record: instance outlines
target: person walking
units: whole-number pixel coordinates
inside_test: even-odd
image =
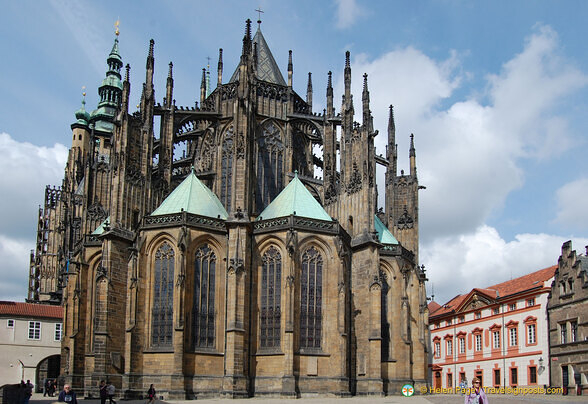
[[[108,396],[107,387],[106,382],[103,380],[101,380],[99,387],[99,392],[100,400],[101,404],[105,404]]]
[[[107,382],[107,386],[106,390],[108,395],[109,401],[110,404],[116,404],[116,402],[114,399],[115,391],[115,387],[111,382]]]
[[[33,393],[34,385],[29,381],[28,379],[25,385],[25,391],[24,404],[29,404],[29,401]]]
[[[466,394],[464,404],[490,404],[481,384],[481,380],[477,377],[472,378],[472,387],[468,394]]]
[[[72,390],[68,384],[65,384],[64,387],[63,392],[62,390],[58,397],[58,402],[64,402],[70,404],[78,404],[75,392]]]
[[[153,384],[151,384],[149,389],[148,390],[147,394],[148,398],[149,399],[148,404],[152,404],[155,402],[156,398],[156,391]]]

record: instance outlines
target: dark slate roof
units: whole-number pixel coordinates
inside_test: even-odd
[[[257,78],[260,80],[284,86],[287,85],[267,43],[260,29],[258,29],[252,41],[253,43],[257,43],[257,51],[258,55],[257,62]],[[230,82],[238,81],[239,77],[239,68],[237,65],[237,68],[231,77]]]

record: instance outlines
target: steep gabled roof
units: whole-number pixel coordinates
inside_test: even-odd
[[[256,76],[260,80],[284,86],[287,85],[267,43],[260,29],[258,29],[252,41],[253,43],[257,43],[257,72]],[[237,65],[237,68],[231,77],[230,82],[236,82],[239,78],[239,68]]]
[[[261,213],[257,220],[264,220],[293,215],[303,217],[328,221],[332,221],[332,219],[319,203],[306,188],[299,179],[296,173],[292,180],[280,193]]]
[[[176,187],[151,215],[153,216],[184,212],[215,218],[227,219],[228,214],[220,201],[214,193],[200,181],[192,170],[190,174]]]
[[[376,231],[378,235],[378,241],[383,244],[393,245],[397,245],[399,244],[397,240],[384,224],[383,224],[376,214],[374,222]]]
[[[63,319],[63,307],[59,306],[40,304],[5,301],[0,301],[0,315],[7,316],[12,316],[41,318]]]

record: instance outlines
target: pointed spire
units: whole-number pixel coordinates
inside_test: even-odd
[[[308,74],[307,93],[307,97],[306,101],[308,105],[309,109],[309,113],[312,113],[312,98],[313,94],[312,81],[312,74],[310,71]]]
[[[386,150],[387,152],[387,158],[390,163],[389,167],[389,171],[391,175],[396,176],[397,170],[397,148],[395,140],[395,125],[393,105],[390,105],[389,108],[388,136],[388,142]]]
[[[410,175],[414,177],[416,177],[416,152],[414,144],[414,134],[411,133],[410,138],[411,138],[410,145],[409,155],[410,165]]]
[[[148,59],[153,59],[154,57],[154,40],[152,39],[151,38],[150,42],[148,54]]]
[[[246,21],[246,25],[245,34],[243,39],[242,56],[248,55],[251,49],[251,21],[252,20],[248,19]]]
[[[219,55],[217,71],[218,77],[217,85],[219,86],[222,85],[222,81],[223,65],[223,60],[222,56],[223,54],[223,50],[221,47],[219,50]]]
[[[203,67],[202,72],[201,86],[200,88],[201,92],[200,97],[200,101],[201,105],[203,103],[205,99],[206,85],[206,69],[204,68]]]
[[[363,114],[363,124],[366,125],[370,126],[371,121],[370,116],[371,116],[369,106],[370,99],[369,95],[368,84],[368,77],[367,73],[364,73],[363,88],[362,94]],[[371,128],[368,129],[371,130]]]
[[[123,84],[122,103],[122,110],[126,112],[128,112],[129,97],[130,91],[130,66],[128,63],[125,67],[125,76]]]
[[[350,52],[346,50],[345,61],[344,76],[345,94],[345,98],[348,102],[350,101],[351,89],[351,77],[350,56]]]
[[[288,87],[292,87],[292,79],[293,71],[292,54],[292,50],[289,50],[288,65]]]
[[[168,108],[171,107],[173,98],[173,64],[170,60],[168,74],[166,85],[166,92],[165,103]]]
[[[326,95],[327,93],[327,116],[331,117],[334,113],[333,100],[333,96],[332,77],[332,73],[330,70],[328,73],[327,90]]]

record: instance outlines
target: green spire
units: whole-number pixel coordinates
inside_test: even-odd
[[[282,191],[263,211],[256,220],[264,220],[293,215],[301,217],[330,221],[332,221],[332,219],[299,179],[296,171],[294,178]]]
[[[72,123],[72,127],[75,125],[80,125],[85,127],[87,126],[90,119],[90,115],[85,109],[85,103],[86,105],[85,97],[86,95],[85,90],[82,94],[83,98],[82,99],[82,105],[80,109],[75,112],[75,116],[77,121],[73,124]]]
[[[116,111],[120,105],[122,100],[122,92],[123,86],[120,72],[123,65],[121,56],[120,58],[118,37],[119,33],[117,26],[116,35],[112,49],[107,59],[108,68],[106,76],[98,90],[100,98],[97,109],[93,111],[90,118],[96,129],[105,132],[112,132],[114,128],[113,122]]]
[[[152,214],[152,216],[184,212],[215,218],[227,219],[228,214],[220,201],[212,191],[201,182],[195,174],[193,167],[191,172],[181,184],[176,187]]]

